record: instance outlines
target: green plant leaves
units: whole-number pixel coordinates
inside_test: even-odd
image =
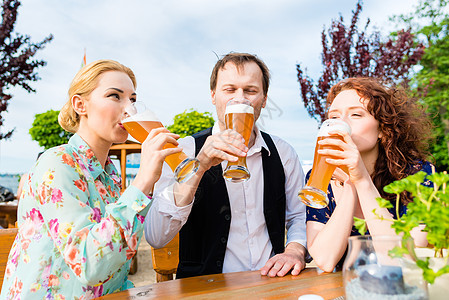
[[[386,192],[393,193],[397,195],[405,191],[411,193],[414,200],[407,205],[407,213],[401,217],[393,221],[392,226],[396,233],[403,235],[404,238],[410,237],[410,231],[421,224],[425,224],[423,231],[427,232],[427,239],[429,244],[433,245],[436,254],[443,254],[442,249],[449,249],[449,195],[446,191],[446,186],[449,181],[449,175],[442,172],[428,175],[424,172],[419,172],[403,179],[392,183],[383,188]],[[449,265],[434,271],[429,266],[429,258],[425,260],[417,260],[417,266],[423,270],[424,279],[430,283],[434,282],[435,278],[449,272]],[[410,253],[410,249],[403,245],[402,249],[393,249],[390,254],[395,257]],[[377,200],[381,207],[389,207],[385,199],[379,198]],[[431,180],[434,184],[434,188],[423,185],[427,180]]]
[[[365,234],[367,231],[366,221],[364,219],[356,218],[358,217],[353,217],[354,221],[354,226],[358,231],[361,235],[365,235]]]
[[[376,200],[378,203],[380,207],[385,208],[393,208],[393,206],[390,201],[387,200],[380,197],[377,197]]]

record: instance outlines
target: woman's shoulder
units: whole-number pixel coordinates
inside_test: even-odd
[[[49,149],[44,152],[39,158],[32,169],[33,173],[37,171],[41,171],[44,169],[46,170],[65,166],[73,168],[78,157],[77,151],[71,146],[67,144],[57,146]]]
[[[435,168],[433,164],[432,164],[428,161],[419,161],[417,162],[411,166],[410,170],[410,174],[413,174],[417,172],[422,171],[428,174],[431,174],[435,172]]]
[[[412,175],[416,173],[421,171],[426,173],[428,175],[435,173],[435,168],[433,164],[432,164],[428,161],[419,161],[412,165],[409,169],[409,174],[407,175]],[[426,178],[422,184],[426,186],[433,187],[433,182]]]
[[[38,162],[41,161],[46,161],[53,160],[56,158],[60,158],[62,155],[67,154],[71,156],[76,156],[76,152],[74,148],[68,144],[64,144],[49,149],[47,150],[39,157]]]

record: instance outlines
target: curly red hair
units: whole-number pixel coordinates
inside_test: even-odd
[[[429,154],[427,150],[428,141],[431,136],[431,124],[422,106],[414,99],[409,98],[403,88],[389,87],[382,84],[378,79],[361,77],[345,79],[334,85],[329,92],[327,98],[327,108],[331,105],[336,96],[344,90],[355,90],[360,97],[367,100],[367,110],[379,123],[379,128],[382,137],[378,141],[379,154],[375,164],[374,171],[371,175],[374,184],[383,198],[393,201],[396,196],[383,191],[383,187],[396,180],[400,180],[418,171],[421,167],[421,163],[427,160]],[[401,197],[401,202],[407,205],[412,199],[405,192]]]

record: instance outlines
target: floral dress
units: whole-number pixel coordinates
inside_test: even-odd
[[[135,254],[143,233],[143,221],[152,200],[135,187],[129,186],[120,197],[120,179],[112,162],[108,157],[104,170],[92,151],[79,135],[75,134],[67,144],[47,150],[31,170],[19,203],[18,214],[18,234],[10,252],[1,293],[0,299],[90,299],[132,287],[132,283],[127,280],[131,259]]]

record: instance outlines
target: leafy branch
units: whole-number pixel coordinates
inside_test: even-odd
[[[434,282],[435,278],[449,272],[448,257],[447,253],[444,255],[443,249],[448,249],[449,245],[449,195],[446,191],[446,187],[449,180],[449,175],[444,172],[428,175],[424,172],[420,171],[401,180],[396,181],[386,186],[384,189],[387,193],[392,193],[397,195],[397,208],[399,205],[399,195],[405,191],[410,192],[414,200],[407,205],[407,213],[402,216],[396,211],[397,215],[397,219],[393,220],[391,226],[398,235],[402,235],[404,241],[411,237],[410,233],[412,229],[417,227],[421,224],[425,224],[424,232],[427,232],[427,241],[435,248],[435,257],[444,257],[445,266],[436,271],[429,267],[429,258],[423,259],[416,258],[416,263],[423,271],[424,279],[430,283]],[[408,247],[405,242],[400,249],[392,249],[391,256],[401,256],[406,253],[410,254],[412,257],[416,257],[413,251],[413,247]],[[366,224],[365,220],[354,218],[354,226],[362,233],[366,233]],[[381,198],[377,198],[378,205],[383,208],[392,208],[391,202]],[[433,183],[433,187],[423,185],[428,179]]]

